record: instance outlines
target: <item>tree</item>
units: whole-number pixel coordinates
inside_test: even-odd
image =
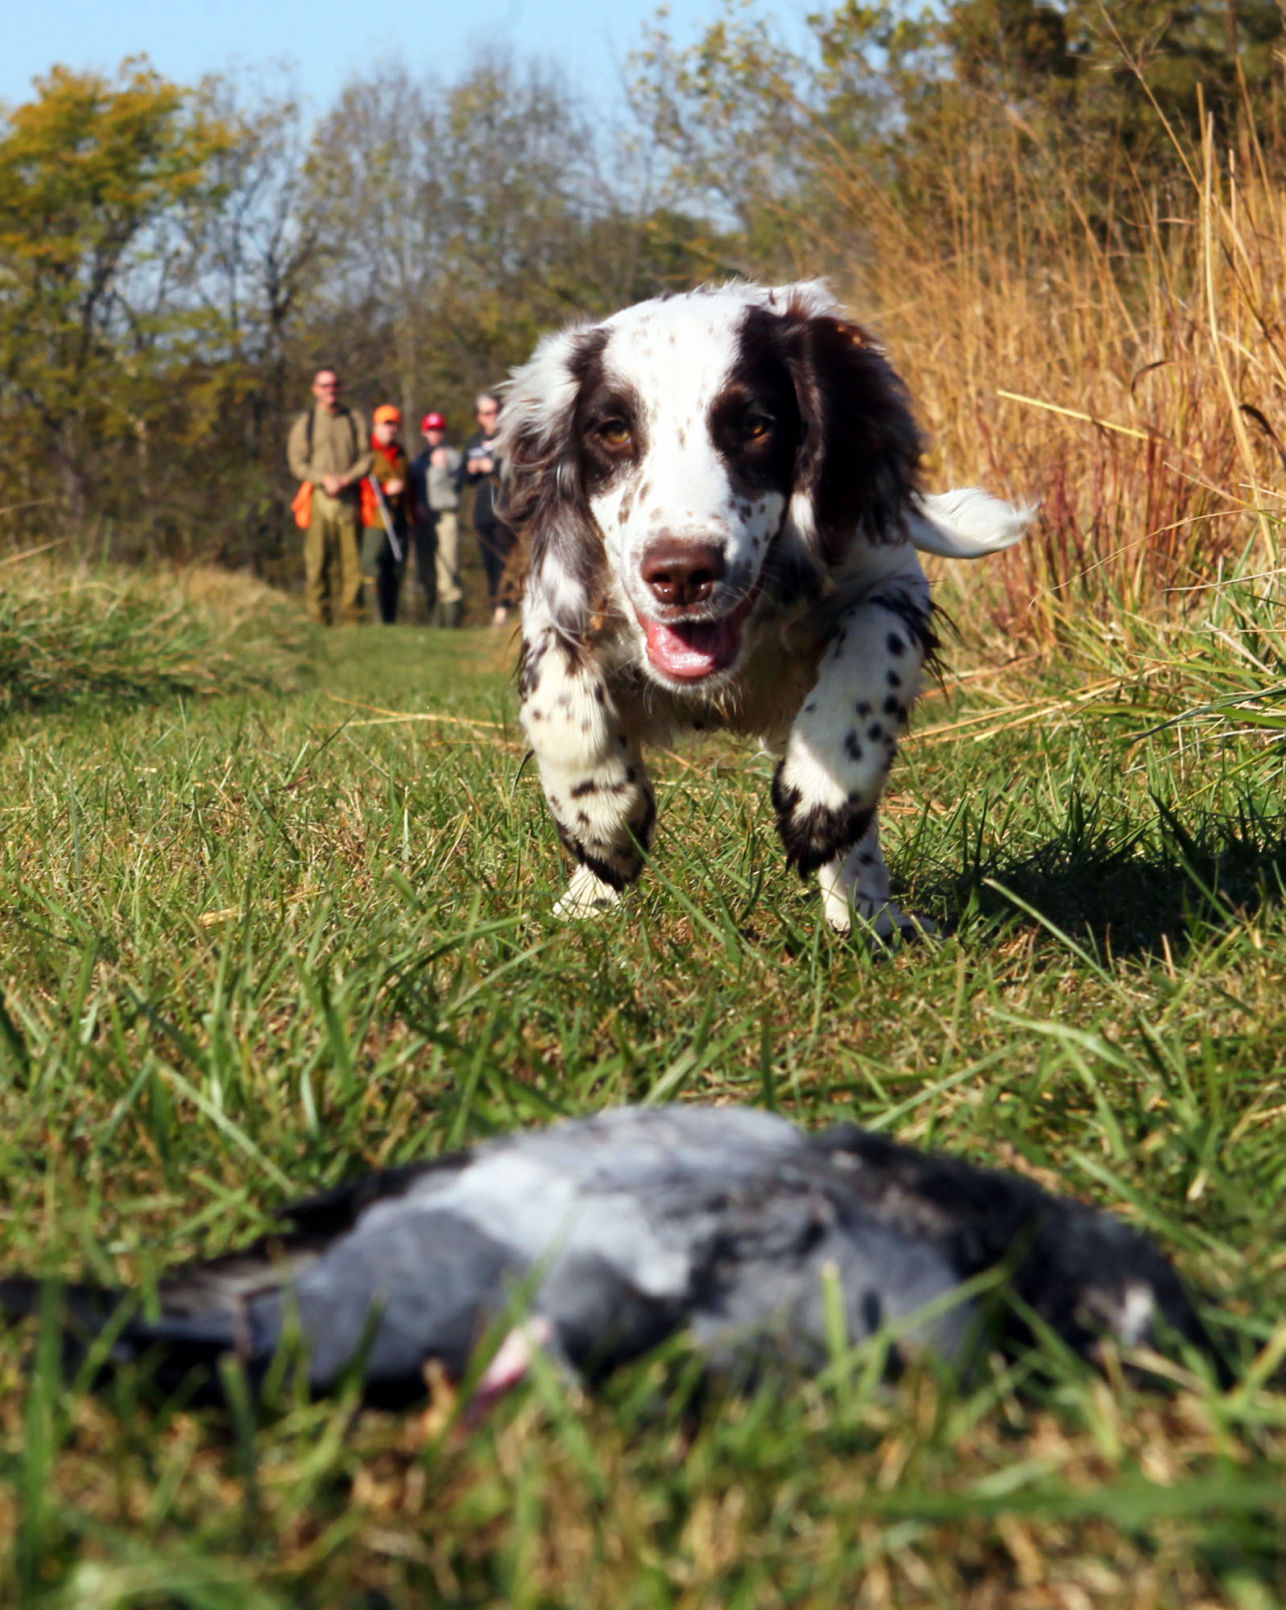
[[[215,203],[184,211],[187,246],[194,267],[186,299],[201,340],[183,377],[178,425],[170,450],[179,473],[172,478],[165,516],[193,528],[219,509],[218,553],[257,561],[276,547],[285,528],[289,495],[282,472],[283,441],[293,403],[290,391],[293,342],[329,256],[322,219],[305,208],[305,140],[299,104],[286,89],[209,80],[200,87],[200,106],[231,137],[212,161]]]
[[[950,0],[917,13],[894,0],[846,0],[811,17],[811,49],[787,48],[763,14],[741,0],[724,0],[724,12],[695,46],[680,51],[659,27],[637,60],[639,105],[656,141],[671,154],[677,192],[737,221],[750,262],[771,273],[804,259],[814,268],[838,267],[863,255],[864,218],[893,206],[928,223],[947,206],[962,162],[1009,168],[1016,129],[1025,136],[1024,162],[1048,168],[1052,196],[1076,173],[1084,218],[1101,225],[1122,185],[1136,189],[1185,182],[1184,157],[1201,142],[1203,108],[1225,144],[1249,126],[1262,142],[1280,139],[1274,53],[1283,42],[1283,14],[1276,0],[1032,0]]]
[[[1203,112],[1213,118],[1219,142],[1231,141],[1240,118],[1255,118],[1265,136],[1276,129],[1270,110],[1275,73],[1273,57],[1283,38],[1283,14],[1276,0],[1118,0],[1109,8],[1094,0],[950,0],[941,29],[954,82],[966,90],[1075,122],[1079,137],[1093,152],[1109,142],[1123,146],[1136,166],[1152,174],[1178,166],[1171,139],[1199,146]]]
[[[172,363],[185,335],[183,315],[171,313],[175,284],[192,270],[178,226],[180,214],[212,203],[217,193],[212,164],[229,146],[228,132],[202,109],[193,94],[165,81],[140,59],[124,63],[116,82],[58,67],[37,84],[37,99],[9,113],[0,134],[0,403],[21,404],[39,424],[40,462],[51,465],[73,519],[84,520],[91,506],[91,441],[134,439],[146,467],[148,422],[143,408],[158,371]]]
[[[394,397],[409,415],[428,403],[467,415],[472,392],[494,383],[529,354],[540,333],[579,312],[601,313],[709,271],[701,250],[707,233],[679,213],[651,206],[646,190],[606,165],[597,134],[556,70],[491,53],[454,82],[414,81],[398,67],[353,79],[317,130],[307,159],[308,207],[316,227],[334,251],[311,307],[308,361],[328,357],[345,365],[365,400]]]

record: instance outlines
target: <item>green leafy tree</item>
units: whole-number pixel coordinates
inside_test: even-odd
[[[230,143],[227,129],[203,110],[194,94],[164,80],[143,61],[126,61],[115,81],[58,67],[37,84],[36,99],[7,113],[0,128],[0,403],[35,439],[28,443],[38,474],[36,490],[55,484],[74,520],[84,520],[93,505],[95,465],[104,441],[133,441],[144,493],[148,482],[150,419],[160,377],[190,336],[191,309],[177,294],[194,273],[180,224],[183,215],[217,200],[213,164]]]
[[[1110,145],[1123,150],[1137,170],[1150,179],[1180,167],[1179,150],[1200,145],[1203,116],[1213,119],[1217,140],[1226,144],[1248,122],[1262,138],[1276,137],[1275,53],[1283,42],[1283,14],[1277,0],[1115,0],[1110,7],[1093,0],[953,0],[945,9],[941,33],[950,66],[949,81],[963,94],[981,97],[1073,126],[1087,158],[1100,157]]]
[[[748,267],[768,274],[800,269],[842,272],[863,260],[874,214],[896,235],[895,213],[922,237],[935,218],[947,221],[963,174],[971,165],[995,172],[995,223],[1004,221],[1014,189],[1005,176],[1014,161],[1048,174],[1052,209],[1065,205],[1069,227],[1109,228],[1120,193],[1185,183],[1207,116],[1221,145],[1251,133],[1263,146],[1281,142],[1278,53],[1283,43],[1283,14],[1277,0],[1113,0],[953,0],[917,11],[894,0],[849,0],[810,16],[811,40],[789,48],[756,4],[725,0],[722,14],[695,45],[679,50],[659,23],[636,59],[638,106],[657,144],[671,154],[676,201],[703,206],[736,226]]]

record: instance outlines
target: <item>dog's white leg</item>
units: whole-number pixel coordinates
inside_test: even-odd
[[[598,915],[620,903],[620,894],[613,885],[602,880],[584,863],[579,863],[572,873],[567,890],[553,905],[554,916],[564,919],[588,918]]]
[[[913,566],[882,582],[867,598],[842,613],[821,664],[818,679],[796,718],[773,783],[773,801],[789,863],[804,873],[823,868],[822,889],[826,919],[841,932],[850,930],[854,910],[882,937],[929,928],[903,915],[888,897],[888,880],[876,833],[876,809],[896,752],[898,736],[918,692],[924,659],[934,643],[927,583],[913,559]]]
[[[638,742],[624,731],[603,675],[591,660],[547,629],[525,642],[520,680],[522,724],[536,758],[546,798],[562,841],[579,864],[554,913],[564,917],[587,916],[617,902],[620,890],[639,875],[655,817],[654,799]]]
[[[932,936],[938,931],[930,919],[914,917],[904,913],[890,897],[889,875],[879,842],[877,821],[873,821],[863,838],[849,850],[820,868],[819,878],[824,914],[829,925],[839,933],[850,933],[856,917],[857,926],[882,942],[899,935],[907,937]]]

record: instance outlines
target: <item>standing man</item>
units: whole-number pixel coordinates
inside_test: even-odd
[[[493,626],[503,626],[508,618],[510,598],[505,576],[506,563],[517,540],[513,531],[498,518],[494,499],[499,467],[494,450],[500,405],[496,394],[484,393],[477,396],[475,408],[478,429],[466,444],[462,478],[475,486],[473,521],[487,578]]]
[[[306,531],[304,548],[306,601],[311,618],[323,624],[359,624],[363,619],[359,483],[371,471],[372,459],[363,417],[340,403],[342,380],[334,367],[318,369],[312,387],[314,406],[296,419],[290,431],[287,452],[291,475],[312,487],[311,518]]]
[[[411,478],[417,513],[415,538],[417,570],[434,625],[452,628],[459,627],[464,607],[459,572],[458,531],[459,477],[462,457],[458,450],[445,446],[447,423],[444,415],[433,410],[424,416],[422,431],[427,446],[411,466]]]

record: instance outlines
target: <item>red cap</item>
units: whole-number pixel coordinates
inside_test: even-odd
[[[441,413],[434,411],[426,414],[422,423],[422,433],[431,430],[445,430],[447,426],[447,421]]]

